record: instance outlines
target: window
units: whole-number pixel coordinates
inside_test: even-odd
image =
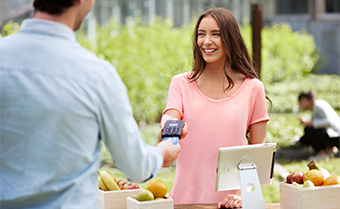
[[[325,3],[326,13],[340,13],[340,0],[326,0]]]
[[[276,0],[276,13],[279,14],[304,14],[308,13],[308,4],[309,0]]]

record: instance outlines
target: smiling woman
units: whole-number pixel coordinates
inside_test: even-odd
[[[215,204],[219,207],[233,208],[242,206],[240,190],[219,192],[215,191],[216,167],[219,147],[227,147],[241,145],[248,145],[248,138],[251,144],[265,143],[266,129],[268,118],[266,99],[263,84],[258,78],[257,72],[253,69],[247,49],[240,32],[237,21],[228,10],[221,8],[213,8],[206,11],[199,17],[194,30],[193,51],[194,59],[193,70],[173,77],[170,86],[167,105],[163,113],[161,121],[161,130],[167,120],[184,120],[187,125],[184,129],[183,139],[179,141],[181,148],[176,164],[177,168],[173,185],[170,195],[175,204]],[[249,138],[246,137],[249,131]]]

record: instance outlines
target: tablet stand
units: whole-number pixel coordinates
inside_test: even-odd
[[[265,206],[261,188],[259,180],[257,171],[256,166],[252,161],[251,158],[244,158],[239,162],[238,167],[238,168],[240,175],[241,188],[242,204],[242,208],[245,209],[265,209]],[[245,163],[246,160],[251,161],[251,163]],[[256,189],[252,190],[250,190],[254,188]]]

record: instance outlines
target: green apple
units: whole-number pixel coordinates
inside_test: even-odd
[[[312,181],[308,180],[304,182],[303,187],[315,187],[315,186]]]

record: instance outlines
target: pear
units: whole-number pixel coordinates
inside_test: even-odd
[[[154,200],[154,195],[148,190],[144,190],[140,191],[138,194],[137,192],[136,199],[136,200],[141,201],[147,201]]]

